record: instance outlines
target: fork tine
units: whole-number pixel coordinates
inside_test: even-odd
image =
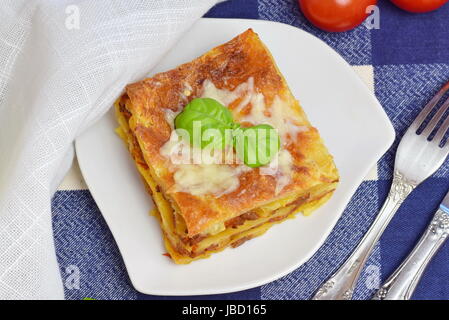
[[[431,134],[436,128],[439,123],[443,118],[449,108],[449,97],[444,103],[444,104],[440,106],[439,110],[433,115],[430,121],[427,125],[425,129],[422,133],[424,136],[429,137]]]
[[[434,137],[433,141],[439,145],[442,141],[445,135],[449,129],[449,117],[447,117],[441,126],[438,130]],[[449,142],[447,140],[446,144],[446,147],[449,147]],[[449,98],[448,101],[449,103]]]
[[[439,153],[441,158],[441,160],[442,158],[444,162],[447,157],[448,157],[449,153],[449,142],[446,142],[446,144],[442,149],[441,148]]]
[[[433,109],[437,104],[442,97],[449,89],[449,80],[438,92],[429,102],[420,113],[417,118],[416,118],[412,124],[409,129],[413,130],[416,132],[424,122]]]

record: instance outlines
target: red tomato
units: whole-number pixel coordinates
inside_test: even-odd
[[[447,0],[391,0],[392,2],[400,8],[410,12],[419,13],[423,12],[427,12],[435,10],[439,8],[449,1]]]
[[[367,8],[368,6],[377,4],[377,0],[299,0],[300,7],[303,13],[308,20],[317,27],[326,31],[337,32],[346,31],[354,28],[362,23],[368,17]]]

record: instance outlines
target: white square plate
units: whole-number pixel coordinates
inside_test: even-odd
[[[135,288],[142,293],[160,295],[192,295],[215,294],[242,290],[268,283],[292,271],[308,260],[322,244],[336,223],[354,192],[365,176],[394,141],[394,130],[378,101],[345,61],[334,51],[319,39],[299,29],[283,24],[265,21],[228,19],[201,19],[193,27],[165,57],[151,73],[169,70],[204,53],[213,47],[227,41],[249,28],[253,28],[270,49],[281,71],[284,75],[293,93],[300,102],[313,125],[318,128],[340,171],[341,183],[331,200],[310,217],[298,216],[273,227],[264,235],[248,242],[236,249],[227,249],[207,259],[194,262],[188,265],[176,265],[163,255],[165,251],[159,226],[155,218],[148,215],[153,204],[123,143],[114,132],[117,125],[112,111],[76,140],[76,150],[82,172],[92,194],[112,232],[121,252],[131,280]]]

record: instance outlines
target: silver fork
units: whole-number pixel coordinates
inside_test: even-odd
[[[372,300],[410,300],[427,266],[438,251],[440,247],[442,247],[449,237],[449,192],[439,207],[423,235],[415,247],[409,255],[385,282],[377,292]]]
[[[430,115],[449,88],[449,81],[425,107],[409,128],[400,143],[396,155],[393,182],[387,198],[377,217],[366,234],[352,254],[333,276],[321,286],[313,298],[315,300],[351,300],[355,286],[368,257],[388,224],[401,205],[411,192],[421,183],[433,174],[443,163],[449,153],[449,141],[441,146],[442,141],[449,128],[449,117],[439,126],[449,107],[449,100],[448,98],[430,118]],[[426,124],[427,118],[431,119]]]

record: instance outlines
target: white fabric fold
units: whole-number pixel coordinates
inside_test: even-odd
[[[48,0],[44,1],[22,0],[3,0],[0,9],[0,255],[0,299],[63,299],[63,287],[56,259],[51,222],[51,198],[73,159],[73,142],[76,137],[103,115],[122,91],[126,84],[142,78],[187,29],[214,4],[217,0],[154,0],[148,1],[124,0]]]

